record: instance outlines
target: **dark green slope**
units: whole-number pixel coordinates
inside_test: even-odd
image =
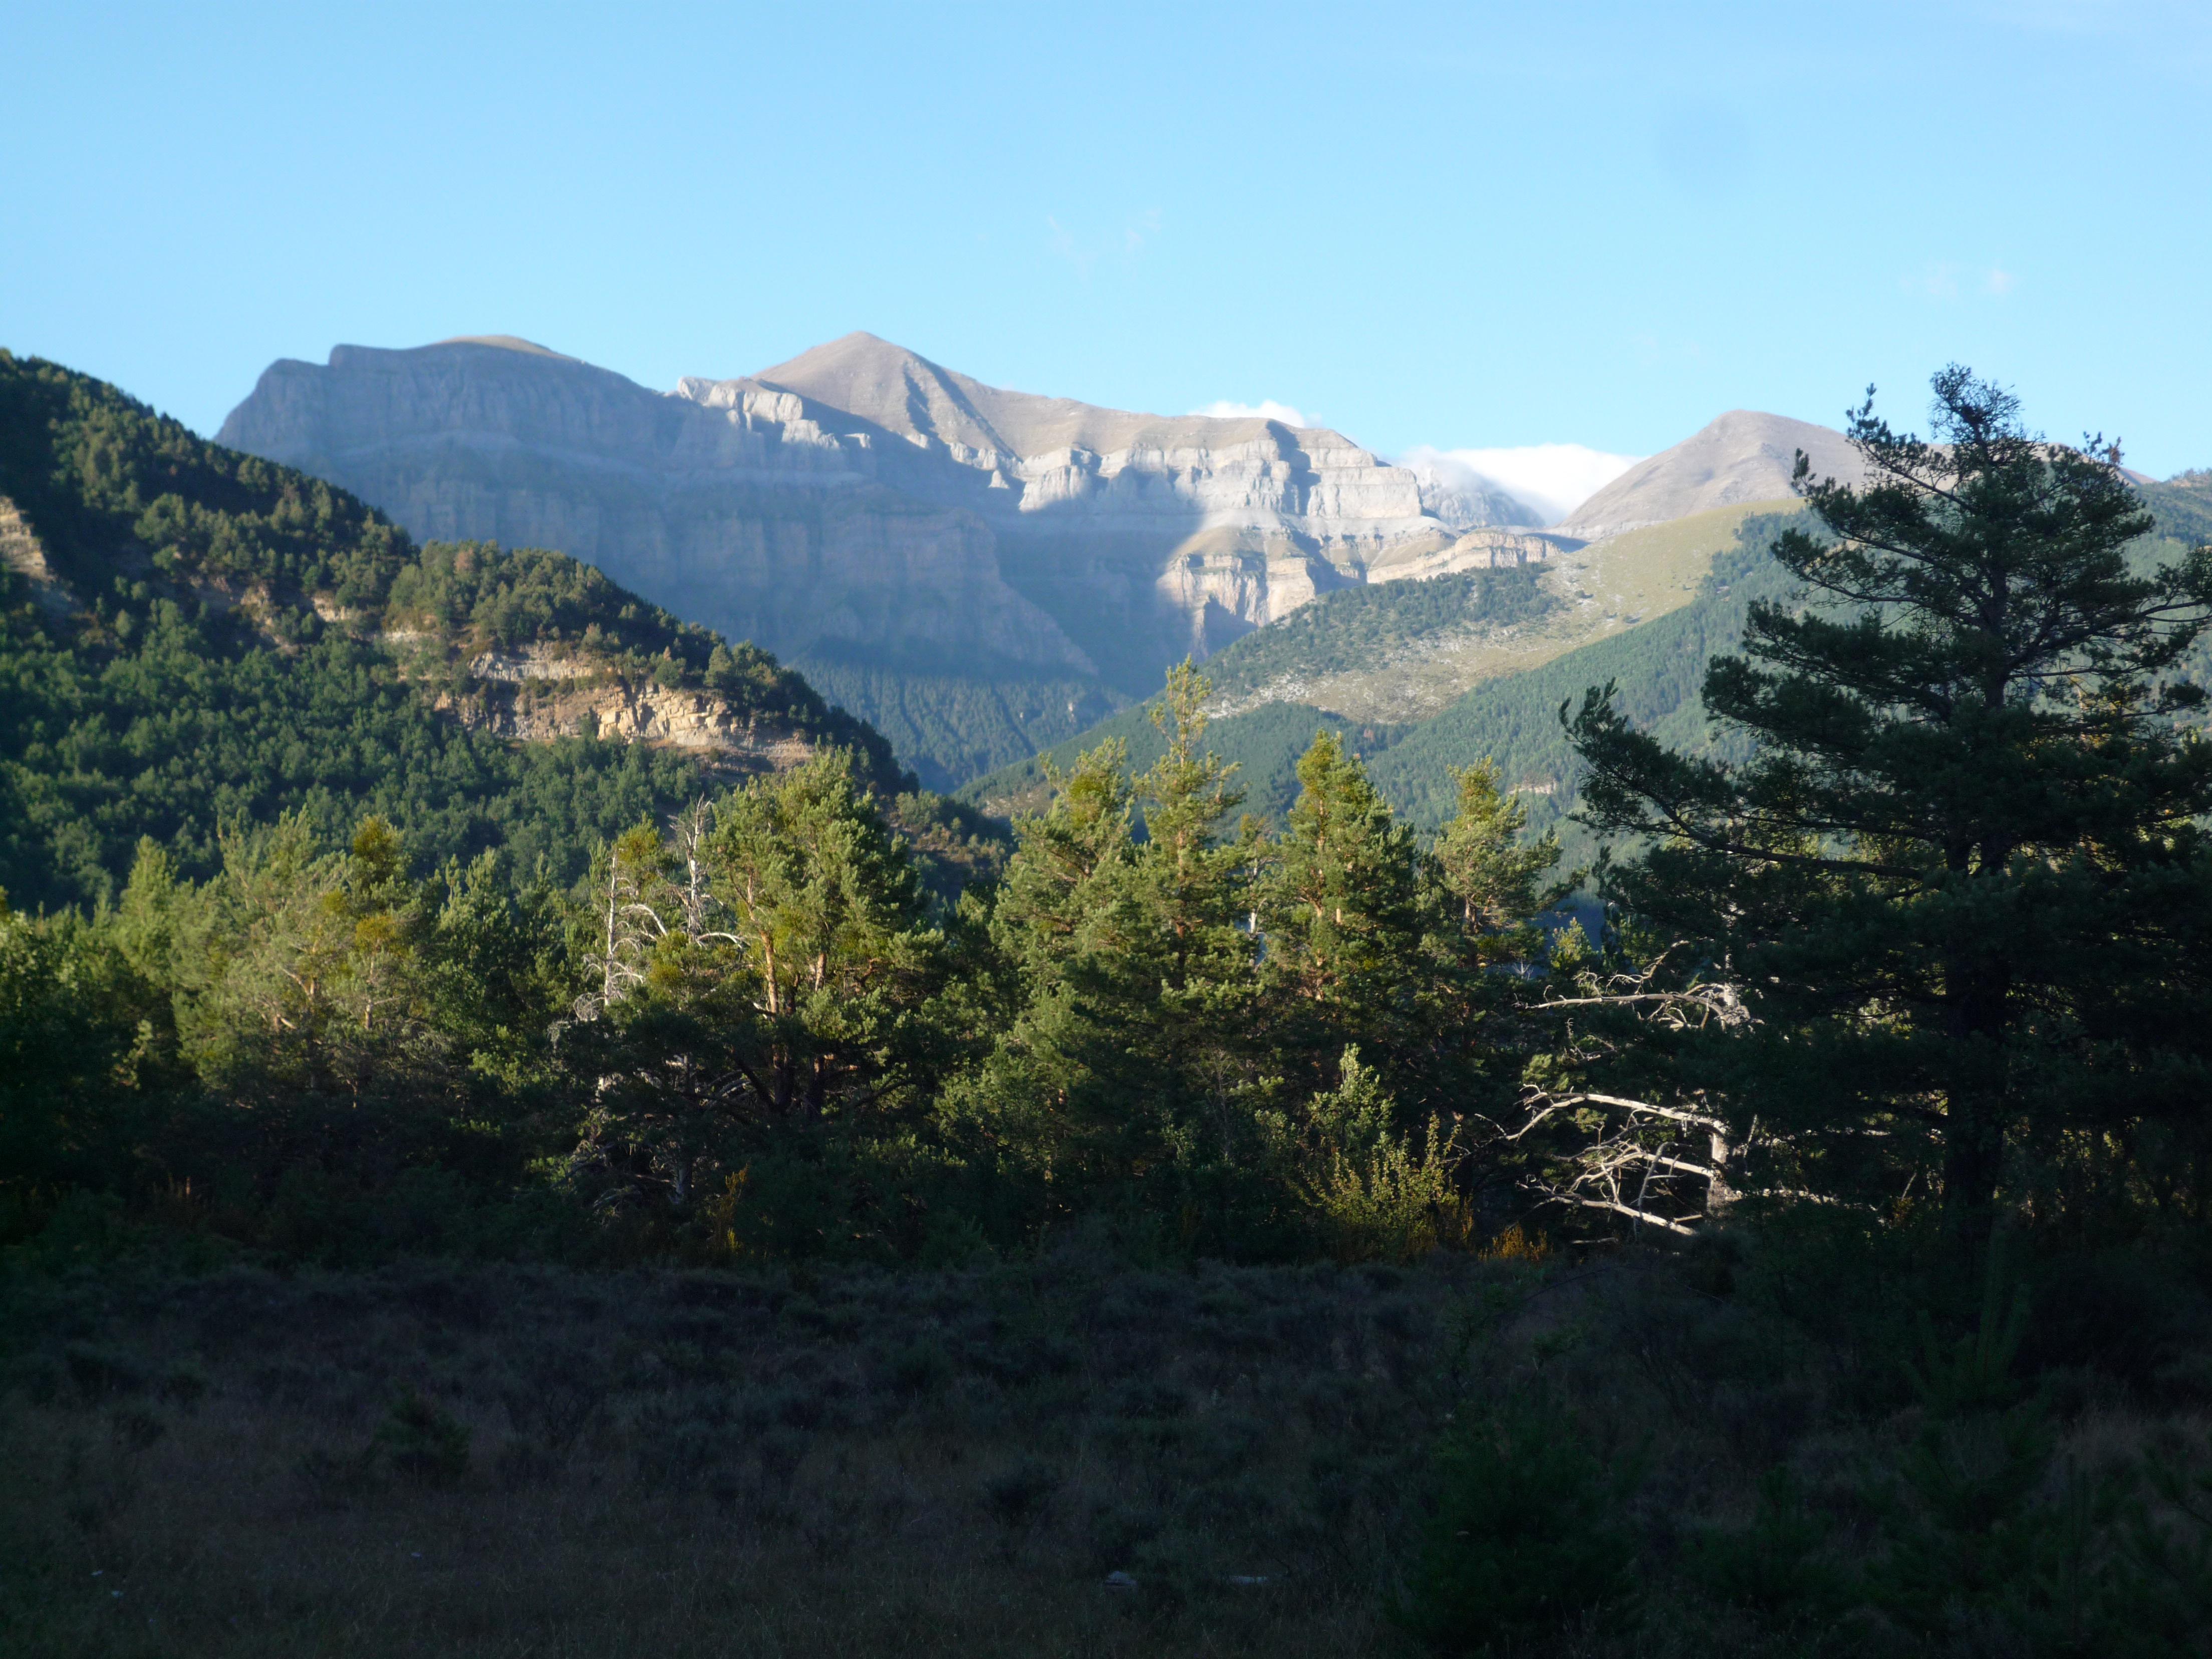
[[[2164,482],[2138,484],[2138,492],[2157,520],[2160,535],[2188,546],[2212,544],[2212,468],[2188,471]]]
[[[1373,756],[1407,728],[1358,724],[1306,706],[1271,703],[1246,714],[1214,720],[1207,726],[1206,747],[1239,767],[1237,783],[1247,794],[1241,811],[1279,823],[1297,793],[1295,764],[1321,730],[1335,733],[1352,752]],[[1146,704],[1130,708],[1040,755],[1003,769],[960,791],[957,798],[999,817],[1042,810],[1050,796],[1044,768],[1047,760],[1065,771],[1081,752],[1117,737],[1127,744],[1132,770],[1141,771],[1159,757],[1165,746]]]
[[[995,673],[981,664],[973,674],[956,675],[920,665],[862,661],[856,654],[830,655],[817,648],[798,659],[799,668],[823,695],[881,732],[898,756],[909,759],[925,787],[944,790],[1021,761],[1092,726],[1127,704],[1127,699],[1091,680],[1041,678],[1034,670],[1011,665]]]
[[[1013,785],[996,772],[1021,767],[1036,753],[1073,741],[1082,746],[1127,701],[1099,681],[1042,678],[1023,665],[973,664],[958,675],[927,664],[901,664],[826,654],[817,649],[799,659],[806,676],[826,695],[863,716],[915,765],[925,786],[944,789],[970,780],[963,794],[977,799],[1004,796]],[[1481,627],[1532,619],[1555,605],[1532,569],[1455,574],[1426,580],[1350,587],[1320,596],[1286,617],[1243,636],[1208,659],[1204,666],[1218,695],[1232,697],[1292,679],[1377,668],[1428,641]]]
[[[1455,808],[1450,769],[1494,757],[1509,784],[1522,788],[1531,825],[1538,830],[1560,823],[1572,809],[1578,775],[1559,717],[1562,703],[1579,703],[1587,688],[1613,682],[1621,708],[1672,747],[1690,751],[1727,750],[1728,742],[1709,731],[1699,693],[1710,659],[1740,648],[1747,606],[1754,599],[1780,599],[1791,590],[1786,574],[1768,553],[1773,540],[1797,515],[1776,514],[1747,520],[1734,548],[1719,556],[1691,605],[1526,672],[1475,687],[1370,763],[1374,780],[1405,817],[1425,829],[1438,828]],[[2175,483],[2141,489],[2157,527],[2138,549],[2146,562],[2174,558],[2188,546],[2212,540],[2212,489]],[[2212,684],[2212,645],[2197,652],[2186,672]],[[1588,850],[1584,838],[1568,827],[1571,855]]]
[[[222,829],[303,809],[331,837],[371,811],[398,823],[416,855],[439,860],[497,847],[566,882],[581,874],[598,840],[693,797],[713,780],[696,757],[581,735],[513,744],[459,716],[513,711],[538,694],[531,685],[478,681],[469,665],[486,650],[556,649],[588,688],[694,690],[767,730],[853,748],[880,793],[909,787],[878,734],[825,704],[801,678],[763,653],[678,621],[564,555],[477,546],[421,548],[356,498],[301,473],[208,443],[105,384],[53,365],[0,352],[0,492],[22,516],[0,574],[0,882],[17,905],[95,902],[113,891],[143,836],[168,845],[190,874],[213,868]]]

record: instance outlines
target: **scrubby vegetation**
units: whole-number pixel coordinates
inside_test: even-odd
[[[1131,1654],[1733,1656],[2201,1653],[2212,1554],[2212,1450],[2202,1414],[2206,1308],[2187,1271],[2131,1259],[2036,1265],[2017,1284],[2050,1313],[1991,1328],[1913,1268],[1910,1246],[1847,1227],[1701,1249],[1686,1262],[1437,1255],[1417,1268],[1129,1267],[1127,1241],[1077,1233],[1030,1261],[933,1270],[575,1271],[414,1263],[362,1273],[118,1272],[15,1279],[6,1291],[8,1410],[0,1424],[0,1638],[17,1654],[702,1653]],[[1966,1325],[1963,1346],[1922,1338],[1910,1308]]]
[[[1807,495],[1696,696],[1720,738],[1675,748],[1601,685],[1564,710],[1592,829],[1616,836],[1595,933],[1557,925],[1560,859],[1495,767],[1468,756],[1437,834],[1417,836],[1335,733],[1311,737],[1280,816],[1257,818],[1207,734],[1208,683],[1188,664],[1170,675],[1145,764],[1109,740],[1059,766],[1005,851],[945,802],[884,799],[842,750],[638,817],[569,884],[489,852],[432,863],[377,814],[335,847],[307,811],[225,826],[202,868],[149,837],[109,904],[0,918],[0,1220],[9,1385],[0,1612],[37,1651],[703,1647],[741,1627],[769,1650],[1345,1651],[1528,1654],[2197,1654],[2212,1627],[2212,1125],[2207,1125],[2212,772],[2191,667],[2212,617],[2212,548],[2146,553],[2152,520],[2112,457],[2031,437],[2002,392],[1947,370],[1932,442],[1856,421],[1875,481]]]
[[[1398,653],[1434,639],[1538,619],[1558,607],[1558,601],[1542,587],[1536,567],[1455,573],[1416,580],[1401,580],[1344,588],[1319,595],[1281,620],[1243,636],[1207,660],[1208,675],[1218,694],[1231,697],[1288,679],[1304,679],[1387,665]]]

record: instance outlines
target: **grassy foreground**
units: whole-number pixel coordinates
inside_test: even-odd
[[[1879,1334],[1881,1298],[1791,1321],[1789,1286],[1718,1285],[1707,1267],[1627,1258],[1592,1265],[1437,1258],[1422,1267],[1129,1269],[1073,1251],[1034,1265],[931,1273],[563,1270],[416,1263],[362,1274],[20,1278],[4,1289],[9,1390],[0,1408],[0,1648],[12,1655],[592,1654],[1358,1655],[1422,1652],[1385,1614],[1419,1562],[1442,1435],[1499,1400],[1540,1392],[1578,1459],[1543,1468],[1605,1484],[1614,1514],[1591,1516],[1626,1577],[1607,1604],[1500,1643],[1502,1654],[2045,1651],[1926,1640],[1862,1609],[1818,1615],[1759,1586],[1808,1567],[1757,1534],[1697,1581],[1698,1545],[1749,1520],[1775,1468],[1793,1468],[1834,1563],[1873,1549],[1884,1481],[1923,1421]],[[2202,1361],[2135,1377],[2062,1364],[2051,1371],[2057,1466],[2086,1474],[2203,1453]]]

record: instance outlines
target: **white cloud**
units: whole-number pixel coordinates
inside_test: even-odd
[[[1279,422],[1293,428],[1310,428],[1318,425],[1318,419],[1310,419],[1297,408],[1270,399],[1264,399],[1255,404],[1222,399],[1189,412],[1196,416],[1214,418],[1259,418]]]
[[[1954,261],[1932,262],[1918,273],[1909,274],[1900,278],[1900,286],[1905,291],[1939,301],[1950,301],[1958,298],[1960,268]]]
[[[1957,302],[1974,278],[1973,273],[1957,261],[1933,261],[1919,271],[1899,277],[1900,289],[1906,293],[1943,303]],[[1981,295],[2000,300],[2010,295],[2018,283],[2014,274],[1999,266],[1991,265],[1980,273],[1977,285]]]
[[[1504,490],[1537,511],[1545,523],[1557,522],[1575,507],[1644,458],[1601,452],[1578,444],[1553,443],[1516,447],[1440,450],[1423,445],[1400,457],[1400,464],[1436,476],[1441,482],[1463,483],[1470,475]]]
[[[1049,244],[1054,254],[1072,265],[1081,281],[1087,283],[1097,258],[1097,249],[1079,247],[1073,236],[1054,218],[1048,216],[1046,222],[1050,232]]]

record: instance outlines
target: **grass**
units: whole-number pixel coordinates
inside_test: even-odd
[[[1735,1267],[1633,1255],[1584,1264],[1437,1256],[1421,1267],[1130,1268],[1075,1247],[1035,1263],[942,1272],[568,1270],[416,1263],[368,1273],[81,1274],[0,1284],[8,1387],[0,1396],[0,1649],[13,1656],[510,1655],[1419,1655],[1388,1613],[1437,1547],[1432,1512],[1539,1540],[1547,1468],[1608,1470],[1606,1528],[1632,1568],[1610,1602],[1501,1642],[1499,1655],[1642,1656],[2016,1650],[1887,1641],[1879,1617],[1758,1613],[1770,1557],[1811,1583],[1871,1560],[1925,1414],[1905,1381],[1912,1300],[1855,1261],[1856,1300],[1811,1281],[1814,1255]],[[2142,1344],[2127,1376],[2069,1357],[2115,1352],[2109,1332],[2039,1325],[2060,1467],[2095,1475],[2159,1454],[2176,1467],[2211,1466],[2203,1358]],[[1543,1427],[1511,1513],[1469,1489],[1435,1512],[1436,1455],[1501,1409]],[[1808,1521],[1762,1521],[1764,1496],[1785,1488]],[[1808,1569],[1789,1526],[1819,1541]]]

